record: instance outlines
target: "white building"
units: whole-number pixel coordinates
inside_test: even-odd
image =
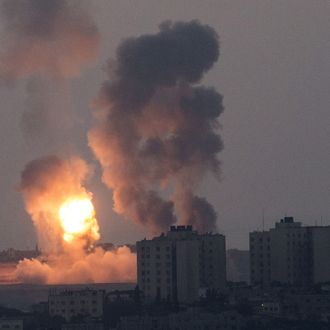
[[[163,234],[150,240],[145,239],[137,243],[138,284],[147,299],[151,301],[155,299],[173,301],[177,301],[181,303],[189,303],[197,300],[201,291],[208,289],[223,290],[225,286],[226,280],[225,247],[225,237],[222,235],[209,233],[200,235],[189,226],[172,226],[167,234]]]
[[[82,316],[89,316],[97,318],[101,318],[103,314],[104,290],[92,290],[87,288],[83,290],[66,290],[58,292],[56,291],[51,291],[48,298],[49,310],[49,314],[52,316],[60,316],[69,321],[75,316],[81,315]]]

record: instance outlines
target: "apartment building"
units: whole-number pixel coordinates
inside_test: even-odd
[[[264,286],[268,286],[272,283],[282,283],[301,286],[307,286],[319,283],[330,281],[330,266],[328,261],[330,260],[330,227],[306,226],[302,226],[300,222],[295,222],[293,217],[286,217],[275,224],[275,228],[273,228],[268,231],[255,231],[250,234],[250,275],[251,283],[255,285],[259,284]]]
[[[48,298],[49,312],[50,316],[60,316],[69,321],[75,316],[81,315],[82,316],[89,316],[93,317],[98,318],[102,317],[103,313],[103,309],[104,297],[105,292],[102,290],[92,290],[87,288],[82,290],[65,290],[58,292],[55,290],[51,291]]]
[[[190,226],[172,226],[166,235],[163,234],[150,240],[145,239],[137,243],[138,284],[148,301],[157,300],[177,301],[184,303],[192,302],[197,300],[202,291],[209,289],[218,290],[224,290],[226,279],[225,248],[225,236],[218,234],[208,233],[200,235]]]

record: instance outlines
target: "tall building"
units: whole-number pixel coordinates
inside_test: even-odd
[[[286,217],[279,222],[275,224],[275,228],[270,229],[269,231],[255,232],[250,233],[250,279],[252,284],[259,284],[264,286],[268,286],[272,283],[284,283],[293,285],[306,286],[330,281],[330,266],[328,261],[330,260],[330,227],[302,226],[300,222],[295,222],[292,217]]]
[[[145,239],[137,243],[138,285],[143,292],[147,300],[151,301],[157,299],[184,303],[188,303],[197,300],[201,292],[208,289],[219,290],[224,289],[226,281],[225,238],[223,235],[209,233],[200,235],[189,226],[172,226],[167,234],[163,234],[150,240]]]

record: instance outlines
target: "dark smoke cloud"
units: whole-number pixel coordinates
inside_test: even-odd
[[[4,81],[9,81],[35,74],[49,74],[56,77],[65,77],[78,75],[83,66],[96,59],[99,46],[99,33],[86,8],[82,5],[82,1],[68,0],[1,0],[0,5],[1,20],[3,24],[2,49],[0,53],[0,78]]]
[[[175,23],[167,22],[160,25],[160,31],[156,34],[127,39],[120,44],[115,59],[109,62],[109,80],[105,82],[95,103],[99,110],[98,123],[89,133],[89,143],[102,166],[104,182],[114,191],[114,209],[155,232],[167,229],[169,225],[177,221],[175,214],[181,215],[181,222],[194,224],[201,232],[216,229],[216,214],[213,208],[205,199],[195,196],[192,192],[208,171],[219,174],[219,162],[215,155],[224,147],[218,132],[219,124],[217,120],[223,110],[222,97],[215,89],[198,85],[203,76],[217,60],[219,55],[219,47],[218,36],[212,28],[195,21],[186,23]]]

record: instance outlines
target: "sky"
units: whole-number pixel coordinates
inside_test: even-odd
[[[248,232],[261,229],[264,215],[264,229],[272,227],[276,221],[285,216],[292,216],[305,224],[330,225],[330,86],[330,2],[326,0],[217,0],[161,1],[141,0],[137,1],[91,0],[87,3],[100,32],[100,52],[98,58],[78,76],[67,80],[66,86],[50,85],[49,98],[57,101],[51,116],[58,134],[51,136],[47,130],[36,137],[26,136],[22,127],[22,117],[28,101],[27,84],[32,81],[21,80],[10,86],[0,85],[0,250],[10,247],[21,248],[32,248],[36,242],[36,235],[31,221],[25,211],[22,196],[18,190],[20,175],[26,163],[36,158],[60,151],[77,153],[94,165],[94,175],[88,186],[93,195],[103,241],[119,244],[132,243],[150,235],[145,229],[112,212],[112,193],[101,183],[99,166],[87,144],[87,132],[93,122],[93,102],[102,83],[106,79],[105,66],[108,59],[114,57],[117,46],[125,38],[158,31],[158,25],[165,20],[188,21],[195,19],[214,28],[220,36],[220,58],[203,80],[204,84],[215,87],[224,97],[225,112],[220,119],[221,125],[220,131],[226,148],[218,155],[221,162],[221,178],[207,177],[200,188],[200,194],[206,196],[218,212],[218,227],[220,232],[226,235],[227,247],[244,249],[248,248]],[[70,125],[65,131],[70,133],[70,138],[61,133],[62,126]]]

